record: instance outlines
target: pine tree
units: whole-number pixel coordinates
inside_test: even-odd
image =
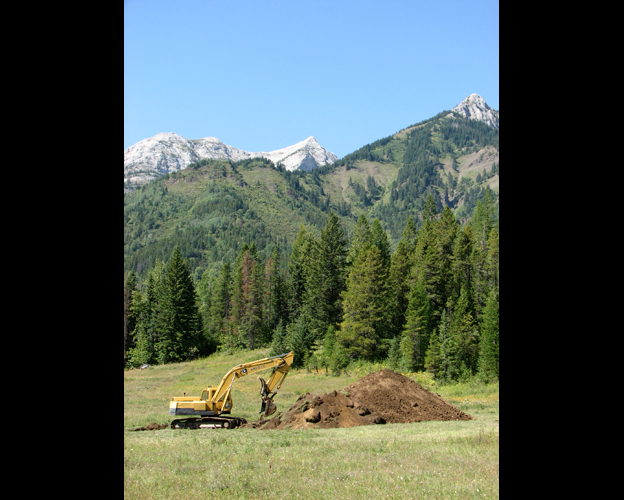
[[[275,246],[273,251],[265,267],[264,302],[264,312],[263,317],[267,327],[270,331],[274,330],[280,321],[285,320],[284,287],[283,279],[279,272],[280,262],[280,256],[279,247]]]
[[[391,262],[391,254],[390,247],[387,234],[382,227],[378,219],[374,219],[370,232],[371,236],[371,240],[372,244],[376,245],[380,251],[382,261],[385,267],[389,270]]]
[[[305,316],[302,313],[297,320],[288,327],[288,333],[290,348],[294,352],[293,367],[299,367],[306,366],[308,358],[310,353],[310,349],[314,341],[314,338],[308,327]]]
[[[405,324],[401,338],[402,366],[407,371],[423,370],[425,363],[425,358],[434,324],[431,304],[426,291],[424,277],[421,275],[417,282],[410,292]]]
[[[209,354],[216,351],[218,344],[218,327],[214,324],[219,320],[213,317],[213,309],[212,307],[215,284],[215,280],[211,272],[205,271],[202,274],[196,289],[197,295],[199,313],[202,319],[203,331],[204,338],[205,354]]]
[[[310,257],[314,243],[314,239],[301,224],[288,261],[288,271],[289,279],[287,280],[288,306],[288,317],[293,318],[297,318],[301,312],[306,294],[306,286],[310,273]]]
[[[133,333],[135,340],[135,347],[129,350],[128,357],[130,364],[136,367],[151,363],[156,361],[155,357],[154,346],[158,338],[157,327],[157,316],[158,298],[161,294],[160,289],[162,285],[162,279],[164,272],[164,266],[161,262],[157,262],[153,269],[149,272],[141,290],[133,292],[132,309],[133,314],[136,319],[135,329]]]
[[[477,246],[484,254],[486,250],[488,237],[495,223],[494,217],[495,212],[493,198],[491,189],[489,187],[485,190],[485,194],[483,200],[478,200],[476,206],[472,220],[473,227],[474,227]]]
[[[353,264],[364,245],[372,242],[372,235],[370,226],[367,218],[365,214],[361,214],[358,219],[357,223],[352,235],[346,257],[346,262],[349,266]]]
[[[475,237],[472,258],[474,269],[474,276],[473,285],[475,305],[477,314],[480,315],[492,287],[490,279],[490,267],[488,264],[488,256],[489,252],[488,245],[489,238],[494,227],[494,207],[492,199],[492,192],[488,188],[482,201],[478,201],[472,221]],[[493,249],[498,246],[493,240]]]
[[[375,246],[369,244],[362,249],[352,266],[347,282],[347,288],[343,293],[344,314],[338,337],[350,358],[355,359],[362,358],[371,360],[380,354],[381,327],[384,319],[387,277],[379,249]]]
[[[230,330],[229,325],[231,310],[232,284],[231,267],[229,263],[225,262],[222,267],[216,281],[210,304],[210,323],[209,328],[210,336],[217,340],[218,345],[226,348],[231,348]]]
[[[274,333],[272,341],[271,346],[270,356],[277,356],[285,353],[290,351],[290,346],[288,342],[287,333],[282,320],[280,320]]]
[[[449,352],[451,353],[448,371],[448,377],[454,380],[460,378],[465,378],[476,373],[478,357],[478,330],[476,326],[469,302],[469,293],[463,288],[459,299],[452,312],[449,333],[451,340],[449,344]]]
[[[338,325],[342,317],[342,303],[341,294],[345,288],[346,252],[346,237],[342,226],[337,216],[331,210],[328,215],[326,224],[316,245],[313,245],[310,257],[310,270],[306,284],[306,292],[304,302],[304,312],[309,327],[316,340],[321,340],[329,325]]]
[[[455,350],[450,332],[450,317],[447,313],[446,309],[443,309],[441,314],[437,332],[432,346],[430,345],[432,352],[433,365],[436,366],[435,379],[443,381],[449,380],[452,376],[452,371],[455,364],[454,354]]]
[[[421,214],[423,221],[428,221],[432,223],[437,219],[438,215],[437,204],[436,206],[435,200],[431,192],[427,197],[424,204]]]
[[[157,310],[157,322],[160,336],[154,347],[159,363],[185,360],[203,350],[202,324],[196,301],[196,293],[188,261],[182,260],[179,247],[176,247],[166,268]]]
[[[334,325],[330,325],[324,337],[322,353],[320,360],[321,367],[325,368],[326,372],[329,367],[330,367],[335,345],[336,345],[336,333]]]
[[[390,336],[394,337],[400,334],[402,330],[409,300],[409,292],[411,288],[411,283],[409,279],[413,262],[413,253],[415,246],[417,232],[412,217],[410,216],[404,230],[396,251],[391,257],[391,262],[388,287],[391,316]]]
[[[443,210],[434,226],[436,244],[435,257],[435,263],[436,271],[432,279],[428,283],[434,287],[434,292],[441,304],[446,304],[447,300],[452,295],[453,283],[453,275],[452,271],[453,263],[453,253],[459,225],[451,209],[447,206]]]
[[[255,349],[261,333],[262,319],[262,295],[261,290],[262,274],[262,270],[258,262],[254,257],[257,257],[254,244],[245,254],[241,263],[241,306],[239,329],[241,338],[249,349]]]
[[[472,290],[474,266],[472,261],[474,234],[473,229],[471,224],[467,224],[463,229],[458,231],[453,251],[452,262],[452,277],[451,298],[454,303],[458,300],[462,289]]]
[[[482,379],[489,381],[494,380],[498,380],[499,376],[499,303],[496,291],[492,290],[488,298],[483,314],[481,322],[480,354],[479,357],[479,374]]]
[[[128,350],[134,347],[134,339],[132,335],[136,325],[136,318],[132,310],[132,295],[138,288],[138,282],[137,277],[134,271],[130,271],[124,282],[124,367],[126,364]]]
[[[497,229],[493,228],[490,233],[488,240],[485,266],[487,278],[490,290],[498,290],[499,284],[499,235]]]
[[[393,370],[397,370],[401,368],[401,348],[399,340],[397,337],[391,339],[389,348],[388,353],[387,361],[389,369]]]
[[[226,335],[226,344],[229,350],[247,346],[247,340],[245,336],[243,324],[246,310],[246,298],[244,294],[243,263],[243,259],[248,258],[249,246],[244,244],[235,262],[234,267],[231,300],[231,309],[228,327]]]
[[[441,364],[442,366],[441,358],[440,339],[438,330],[434,330],[431,336],[425,359],[425,368],[428,372],[433,374],[434,378],[438,380],[441,370]]]

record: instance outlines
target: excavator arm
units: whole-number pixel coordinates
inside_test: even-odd
[[[274,413],[276,409],[276,407],[272,400],[277,393],[290,369],[293,357],[293,351],[286,356],[290,356],[290,361],[276,367],[267,382],[260,376],[261,388],[260,392],[262,399],[262,404],[260,413],[264,413],[264,416],[268,416]]]
[[[271,414],[275,411],[275,406],[272,402],[272,398],[275,396],[291,367],[295,352],[291,352],[251,362],[238,365],[233,368],[224,376],[216,390],[212,399],[215,403],[222,400],[225,401],[231,391],[234,381],[247,375],[274,367],[275,368],[267,383],[263,378],[259,377],[261,384],[262,405],[261,410],[267,416]],[[275,392],[271,393],[275,388]],[[270,413],[266,413],[271,409]]]

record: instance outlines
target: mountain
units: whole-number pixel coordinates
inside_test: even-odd
[[[276,165],[280,162],[287,171],[300,170],[308,171],[337,161],[336,155],[324,149],[313,136],[294,145],[274,151],[252,153],[232,147],[211,136],[196,140],[189,140],[175,133],[160,133],[130,147],[124,151],[124,189],[129,191],[138,186],[149,182],[163,175],[186,169],[191,163],[206,159],[219,159],[237,161],[260,157],[271,160]]]
[[[480,95],[473,93],[461,102],[461,103],[451,110],[452,113],[456,113],[464,117],[475,120],[481,121],[494,128],[499,129],[499,112],[491,108]]]
[[[228,146],[215,139],[191,141],[170,134],[156,142],[164,151],[178,149],[178,164],[189,161],[181,159],[183,152],[191,160],[191,151],[199,157],[200,143],[204,148],[203,159],[185,163],[185,169],[173,168],[131,192],[124,192],[124,269],[144,273],[158,261],[167,261],[176,245],[188,260],[197,280],[204,271],[216,272],[225,261],[233,263],[243,245],[255,243],[260,256],[265,263],[277,243],[287,256],[301,224],[318,234],[323,227],[330,210],[338,215],[349,236],[363,213],[371,221],[379,219],[394,251],[410,215],[419,228],[422,223],[420,213],[428,196],[432,196],[439,211],[448,205],[462,225],[472,218],[478,202],[489,194],[493,203],[494,216],[498,219],[499,181],[499,142],[498,113],[474,93],[457,106],[364,146],[340,159],[311,170],[276,168],[273,162],[282,160],[282,165],[310,156],[319,165],[311,139],[276,152],[251,154]],[[215,159],[208,159],[209,148],[214,148]],[[165,154],[160,157],[170,158],[173,166],[174,154]],[[181,145],[189,143],[186,153]]]

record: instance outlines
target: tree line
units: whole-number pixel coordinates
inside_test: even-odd
[[[472,219],[462,226],[448,206],[440,210],[432,195],[426,198],[418,223],[409,216],[395,252],[391,252],[388,237],[379,220],[361,215],[349,239],[337,215],[331,210],[318,237],[302,224],[289,254],[278,243],[266,261],[261,258],[255,243],[244,244],[233,262],[226,261],[218,273],[205,272],[195,284],[189,264],[176,247],[168,263],[158,262],[142,280],[132,271],[124,273],[124,366],[181,361],[223,350],[270,348],[273,355],[295,350],[295,366],[329,370],[337,374],[355,360],[384,361],[390,366],[405,372],[430,371],[438,381],[462,380],[477,375],[485,380],[498,379],[499,225],[490,191],[476,205]]]

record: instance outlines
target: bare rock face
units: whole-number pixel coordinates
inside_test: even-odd
[[[499,112],[490,107],[480,95],[476,94],[471,94],[458,105],[450,111],[457,113],[462,116],[467,118],[485,122],[485,123],[494,128],[499,129]],[[452,116],[452,112],[450,114],[446,116]]]
[[[274,151],[253,153],[238,149],[230,146],[213,137],[208,137],[196,140],[189,140],[174,133],[159,133],[153,137],[143,140],[124,151],[124,183],[135,186],[149,182],[157,177],[187,168],[192,163],[205,158],[210,159],[224,159],[236,161],[258,157],[263,157],[271,160],[275,164],[281,163],[285,169],[291,171],[299,169],[309,171],[320,166],[334,163],[338,159],[336,155],[326,150],[312,137],[291,146]]]

